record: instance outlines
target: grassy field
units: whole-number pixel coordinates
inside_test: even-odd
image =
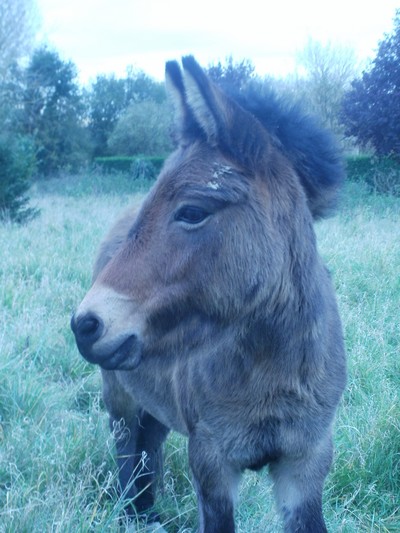
[[[141,183],[141,192],[135,194],[124,180],[109,184],[92,176],[92,180],[67,179],[41,184],[33,200],[41,209],[41,216],[25,227],[3,224],[0,231],[0,532],[115,532],[125,528],[119,521],[121,505],[116,494],[116,472],[106,414],[101,402],[99,372],[79,356],[69,329],[71,313],[89,286],[91,266],[99,240],[120,211],[133,202],[139,202],[147,185]],[[370,195],[360,185],[349,184],[344,195],[342,209],[336,217],[318,224],[317,229],[320,249],[334,275],[344,327],[349,359],[349,382],[337,419],[335,434],[336,458],[324,495],[324,509],[330,532],[400,532],[400,335],[399,322],[400,300],[400,199]],[[170,532],[189,532],[196,530],[196,503],[187,466],[185,439],[173,434],[167,442],[164,487],[158,506],[165,528]],[[238,532],[271,533],[280,531],[280,523],[274,509],[271,488],[266,472],[246,474],[242,480],[237,516]]]

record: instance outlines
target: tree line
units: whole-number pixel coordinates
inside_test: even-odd
[[[34,172],[38,175],[53,176],[63,171],[76,172],[98,156],[165,155],[172,149],[171,127],[172,115],[163,85],[140,70],[130,67],[123,78],[101,74],[86,88],[79,85],[76,65],[61,58],[57,51],[44,46],[34,49],[29,55],[29,60],[23,67],[19,60],[22,53],[27,53],[27,43],[34,32],[29,7],[34,5],[34,0],[4,0],[0,6],[0,119],[3,126],[0,138],[0,216],[5,210],[7,189],[15,187],[15,175],[22,181],[24,176]],[[353,49],[310,41],[297,56],[297,73],[284,79],[260,78],[250,60],[235,61],[232,57],[208,67],[208,74],[220,85],[233,87],[239,91],[249,83],[257,85],[260,91],[272,89],[292,101],[299,101],[305,110],[316,115],[348,145],[357,146],[381,155],[400,156],[400,10],[396,10],[393,32],[384,36],[379,45],[375,59],[360,73]],[[22,159],[27,163],[17,170],[10,167],[10,161]]]
[[[169,112],[163,86],[141,71],[130,69],[124,79],[118,79],[114,76],[99,75],[89,88],[79,87],[76,66],[70,61],[63,61],[56,51],[43,47],[34,51],[28,65],[23,69],[14,64],[8,73],[7,79],[0,83],[0,110],[8,135],[30,140],[35,155],[38,174],[53,175],[62,170],[76,171],[89,160],[99,155],[164,154],[169,150],[168,131]]]

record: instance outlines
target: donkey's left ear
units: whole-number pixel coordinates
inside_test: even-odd
[[[263,159],[266,146],[269,142],[269,137],[266,131],[255,117],[226,95],[210,80],[193,56],[182,57],[183,74],[177,62],[167,62],[166,73],[167,87],[175,103],[176,114],[179,118],[181,137],[185,140],[191,142],[200,139],[207,141],[211,146],[219,146],[225,153],[242,166],[252,170],[263,165]]]
[[[221,119],[220,115],[223,108],[223,103],[221,99],[222,94],[209,79],[203,70],[193,56],[187,56],[182,58],[183,72],[183,79],[186,92],[187,103],[194,115],[203,132],[205,133],[208,142],[212,145],[218,144],[219,123]]]
[[[224,130],[224,120],[221,116],[225,98],[219,90],[208,78],[193,56],[182,57],[183,73],[177,61],[170,61],[166,63],[166,88],[174,106],[176,123],[182,140],[188,142],[201,138],[214,146],[218,144],[219,132]]]
[[[192,56],[182,58],[183,70],[183,80],[186,91],[186,100],[188,105],[206,137],[208,143],[215,146],[217,145],[236,162],[252,171],[263,166],[263,160],[266,147],[270,141],[268,134],[259,121],[250,113],[244,109],[211,81],[200,66]]]
[[[181,142],[190,142],[200,137],[204,137],[204,133],[197,122],[193,112],[189,106],[187,100],[186,90],[180,66],[176,61],[169,61],[166,63],[165,76],[166,89],[174,107],[175,117],[175,122],[177,127],[177,131]]]

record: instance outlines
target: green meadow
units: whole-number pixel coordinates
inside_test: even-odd
[[[125,177],[93,175],[47,181],[35,185],[31,202],[42,210],[40,216],[24,226],[2,223],[0,230],[0,532],[124,532],[126,524],[121,519],[121,503],[116,492],[117,476],[107,418],[101,399],[99,371],[80,357],[69,328],[70,316],[90,285],[91,268],[99,241],[121,211],[143,198],[149,182],[140,182],[135,190]],[[371,194],[362,183],[348,183],[344,191],[341,208],[336,216],[316,225],[320,250],[334,277],[345,333],[349,364],[348,384],[335,424],[335,461],[324,491],[324,510],[330,532],[400,532],[400,198]],[[185,439],[173,433],[166,444],[163,486],[157,503],[162,523],[168,532],[188,533],[197,530],[196,502],[187,463]],[[282,528],[274,507],[271,485],[266,470],[259,473],[246,473],[241,483],[236,517],[239,533],[277,533]],[[136,531],[144,530],[144,524],[137,523]]]

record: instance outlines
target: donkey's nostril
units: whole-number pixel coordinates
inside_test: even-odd
[[[93,344],[99,339],[102,334],[104,327],[102,320],[99,317],[92,313],[88,313],[84,315],[77,318],[72,317],[71,322],[71,328],[75,335],[77,341],[81,343],[89,344]]]
[[[100,324],[98,319],[94,317],[89,317],[91,318],[86,318],[82,323],[78,323],[79,331],[81,335],[92,335],[96,332],[99,327]]]

